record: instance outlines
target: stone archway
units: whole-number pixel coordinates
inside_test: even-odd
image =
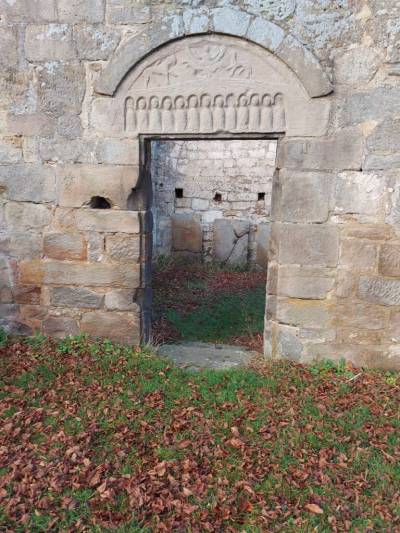
[[[329,94],[333,89],[328,77],[313,54],[309,51],[294,37],[286,35],[283,29],[275,24],[259,16],[252,16],[228,7],[211,9],[207,14],[198,14],[197,10],[188,9],[181,14],[162,21],[156,20],[149,27],[146,32],[127,41],[116,53],[102,74],[96,85],[96,93],[113,96],[125,76],[145,57],[155,52],[161,47],[175,40],[197,35],[206,35],[212,33],[237,37],[258,45],[278,58],[294,72],[307,91],[310,97],[315,98]]]
[[[127,140],[140,163],[134,186],[138,198],[128,201],[128,208],[136,210],[141,221],[141,284],[136,293],[136,300],[141,307],[141,333],[146,337],[149,276],[147,249],[149,234],[146,200],[141,196],[146,178],[145,141],[153,137],[166,136],[198,138],[212,136],[230,138],[240,135],[271,135],[285,138],[278,151],[278,173],[274,185],[266,328],[266,353],[276,356],[286,356],[286,348],[282,346],[282,335],[287,335],[284,322],[280,323],[278,317],[285,304],[279,298],[278,275],[281,268],[280,248],[284,232],[289,230],[285,218],[292,224],[291,215],[282,211],[282,189],[293,177],[293,171],[282,170],[285,165],[284,158],[294,162],[310,138],[323,136],[327,133],[330,103],[328,98],[316,98],[331,93],[331,86],[325,73],[312,55],[291,38],[285,38],[278,27],[259,19],[249,19],[238,32],[239,21],[234,22],[228,34],[220,34],[219,18],[217,10],[208,24],[217,32],[201,34],[182,29],[180,25],[161,25],[152,31],[153,39],[136,38],[121,48],[97,81],[96,90],[99,95],[92,103],[90,123],[94,131],[110,138]],[[309,191],[309,204],[321,201],[318,178]],[[290,333],[288,344],[294,346],[295,354],[302,349],[300,341]],[[316,232],[318,241],[321,228],[311,227],[304,230],[306,240],[311,230],[311,246],[314,246],[312,236]],[[316,222],[312,211],[309,221],[301,209],[305,224]],[[320,238],[334,239],[328,231]],[[290,144],[291,137],[296,141],[293,149]],[[322,247],[319,253],[322,257],[326,250]]]

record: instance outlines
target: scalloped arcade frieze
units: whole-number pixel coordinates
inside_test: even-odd
[[[187,38],[169,45],[148,57],[127,76],[114,99],[98,98],[93,104],[92,125],[114,135],[135,136],[141,133],[161,133],[254,132],[276,132],[303,135],[308,129],[312,135],[323,134],[326,127],[328,112],[327,102],[312,100],[291,70],[273,55],[250,43],[234,38],[213,35]]]

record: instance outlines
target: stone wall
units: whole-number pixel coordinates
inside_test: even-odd
[[[153,212],[154,217],[153,256],[183,253],[195,254],[205,260],[213,260],[243,265],[247,264],[267,268],[266,243],[268,239],[272,184],[276,155],[276,141],[249,139],[245,140],[162,141],[153,143],[152,152]]]
[[[58,335],[85,331],[134,343],[144,331],[149,301],[148,246],[151,229],[145,212],[128,210],[131,190],[147,181],[138,134],[203,133],[196,121],[200,96],[207,115],[211,96],[223,104],[224,120],[211,128],[208,119],[202,125],[216,134],[253,132],[250,110],[257,130],[278,136],[277,171],[273,184],[265,350],[269,356],[299,359],[346,357],[360,365],[400,368],[400,75],[399,4],[391,0],[256,0],[211,2],[106,0],[0,0],[0,324],[21,333],[36,330]],[[162,130],[146,130],[145,94],[163,100]],[[280,94],[282,124],[260,120],[261,104],[268,109]],[[91,199],[97,195],[110,203],[110,210],[91,209]],[[191,121],[186,122],[191,94]],[[227,115],[236,119],[228,125]]]

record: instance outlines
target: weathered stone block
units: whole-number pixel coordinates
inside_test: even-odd
[[[112,55],[119,43],[121,37],[118,31],[104,27],[84,25],[86,26],[74,26],[74,37],[77,47],[78,56],[82,59],[87,60],[107,60]]]
[[[336,341],[339,343],[365,345],[378,345],[382,343],[384,336],[384,330],[357,330],[353,328],[342,328],[338,330]]]
[[[40,304],[41,294],[41,287],[32,285],[19,285],[15,287],[14,286],[13,291],[14,299],[16,303],[21,304],[37,305]]]
[[[0,49],[6,51],[6,53],[1,54],[0,61],[0,66],[4,68],[5,67],[15,67],[18,62],[18,44],[17,33],[16,28],[9,27],[2,25],[0,36]],[[3,13],[2,9],[0,3],[0,12]]]
[[[256,18],[251,23],[247,31],[246,37],[251,40],[272,51],[276,50],[281,43],[285,35],[283,29],[267,20],[260,18]]]
[[[202,250],[202,230],[199,221],[195,220],[192,215],[176,215],[172,217],[172,247],[173,251],[181,252],[200,253]]]
[[[38,113],[33,113],[13,114],[9,113],[7,116],[7,128],[10,134],[14,135],[29,136],[37,136],[44,137],[51,136],[54,134],[55,126],[54,118]]]
[[[303,358],[303,362],[310,362],[314,360],[319,360],[328,359],[332,361],[342,359],[351,362],[358,367],[395,369],[390,364],[384,349],[379,347],[373,346],[358,345],[354,343],[349,344],[331,343],[323,344],[311,344],[307,346],[307,356]]]
[[[90,111],[90,125],[92,130],[105,136],[109,137],[114,136],[118,138],[121,136],[121,124],[114,120],[114,111],[113,100],[109,98],[98,97],[93,100]]]
[[[39,161],[39,142],[37,138],[31,137],[24,137],[23,140],[23,158],[26,163],[35,163]]]
[[[374,244],[367,241],[361,241],[357,239],[342,239],[341,243],[340,252],[339,265],[351,268],[359,269],[363,270],[368,269],[373,269],[375,266],[377,258],[377,246]]]
[[[105,242],[104,235],[94,232],[90,232],[88,238],[88,257],[89,261],[101,261],[103,257],[105,245],[104,240]]]
[[[364,46],[360,46],[346,51],[335,59],[334,70],[335,78],[338,83],[350,85],[355,85],[369,82],[378,70],[379,64],[379,56],[373,48]]]
[[[50,167],[30,164],[22,164],[20,165],[8,165],[0,166],[0,189],[4,186],[7,199],[18,201],[39,202],[53,202],[56,198],[56,182],[54,169]]]
[[[349,328],[353,330],[379,330],[384,329],[388,322],[390,314],[389,308],[386,309],[378,305],[371,305],[364,302],[356,302],[351,300],[347,301],[343,300],[342,302],[336,304],[335,313],[335,324],[338,330]]]
[[[328,293],[332,290],[335,282],[333,269],[300,266],[289,265],[279,267],[278,276],[278,295],[292,298],[303,299],[323,299],[327,298]]]
[[[59,205],[69,207],[79,207],[89,204],[92,197],[97,196],[103,197],[110,201],[112,206],[116,206],[122,209],[127,208],[128,197],[137,183],[138,177],[138,166],[117,166],[89,165],[69,165],[57,170],[57,177],[59,185]]]
[[[103,164],[118,165],[138,165],[139,159],[139,144],[137,140],[130,140],[124,139],[124,140],[109,138],[104,139],[100,139],[97,145],[96,154],[98,162]]]
[[[370,302],[382,305],[394,305],[400,306],[400,280],[388,279],[377,277],[361,277],[359,282],[358,293],[359,297]]]
[[[389,207],[389,213],[386,218],[386,223],[393,225],[397,232],[400,228],[400,176],[397,180],[397,183],[395,183],[388,201]]]
[[[383,244],[380,250],[378,267],[379,269],[379,273],[386,276],[400,277],[400,245],[394,245],[387,243],[389,244]]]
[[[131,211],[94,209],[85,208],[79,210],[76,214],[76,225],[79,230],[84,230],[111,233],[126,233],[135,234],[139,233],[140,229],[139,213]]]
[[[335,209],[337,213],[348,214],[355,214],[368,215],[376,217],[383,212],[385,199],[384,194],[384,190],[386,185],[385,178],[374,173],[360,172],[348,172],[344,173],[340,173],[337,178],[335,188]]]
[[[270,223],[261,223],[257,225],[256,238],[256,264],[262,268],[266,270],[268,266],[269,256],[269,249],[270,227]]]
[[[281,298],[278,298],[277,309],[277,314],[276,316],[278,321],[288,325],[305,327],[309,328],[320,329],[328,328],[331,323],[330,309],[328,304],[313,300],[304,300],[298,299],[289,300]]]
[[[277,342],[276,351],[275,357],[286,358],[292,360],[299,361],[301,357],[303,350],[303,346],[302,342],[298,338],[297,328],[295,328],[288,326],[279,325],[279,330]]]
[[[110,24],[144,24],[150,22],[151,17],[150,6],[142,5],[136,3],[134,4],[129,0],[107,0],[107,19]]]
[[[339,119],[339,124],[343,127],[362,123],[373,120],[380,121],[387,118],[391,118],[396,115],[396,111],[400,105],[400,92],[399,87],[384,85],[375,89],[363,92],[356,92],[351,94],[344,100]]]
[[[139,344],[140,340],[140,319],[137,313],[129,312],[113,312],[93,311],[95,312],[85,313],[81,322],[81,330],[96,338],[107,338],[125,344]]]
[[[125,235],[112,235],[106,237],[106,252],[111,260],[125,262],[139,262],[140,258],[140,245],[141,239],[139,235],[132,237]]]
[[[6,220],[10,227],[18,231],[22,231],[26,229],[35,229],[37,230],[46,226],[50,223],[52,217],[51,208],[47,206],[39,204],[25,203],[7,202],[5,210]]]
[[[341,269],[337,271],[336,287],[335,296],[342,298],[346,298],[354,294],[357,283],[356,277],[349,271]]]
[[[0,12],[5,15],[6,20],[10,22],[48,22],[57,21],[57,17],[56,0],[0,0]]]
[[[83,22],[94,23],[99,23],[103,22],[105,9],[104,6],[104,0],[92,0],[81,3],[81,0],[58,0],[58,14],[60,22],[75,23]]]
[[[81,136],[82,132],[81,118],[77,115],[73,114],[66,114],[58,118],[57,125],[57,134],[61,137],[71,139],[75,139]]]
[[[82,102],[86,91],[85,71],[84,64],[70,61],[66,62],[57,62],[51,61],[44,64],[42,68],[38,70],[38,104],[40,111],[55,117],[59,117],[65,114],[80,114],[82,110]]]
[[[71,139],[66,142],[65,138],[56,136],[52,138],[45,138],[40,140],[39,150],[41,158],[44,162],[77,163],[90,163],[94,161],[93,153],[95,149],[96,141],[83,139]]]
[[[139,305],[135,301],[135,291],[134,291],[124,289],[120,290],[114,290],[105,294],[105,306],[108,310],[129,311],[134,311],[138,313],[140,309]]]
[[[400,154],[371,154],[366,157],[364,165],[364,170],[380,170],[391,169],[400,167]]]
[[[45,257],[63,260],[82,260],[86,259],[87,252],[86,251],[86,243],[82,235],[75,233],[48,233],[44,235],[43,246],[43,253]]]
[[[54,337],[61,338],[68,336],[74,336],[79,333],[79,329],[78,324],[76,320],[70,317],[60,316],[52,316],[44,320],[42,328],[43,332],[44,333]]]
[[[100,308],[104,299],[104,296],[88,289],[82,288],[60,287],[51,289],[50,301],[52,306],[58,307],[77,308],[87,308],[96,309]]]
[[[24,137],[22,141],[23,158],[26,163],[37,163],[39,160],[39,142],[37,138],[33,137]]]
[[[352,238],[374,240],[387,240],[393,238],[393,228],[388,224],[379,224],[381,223],[373,224],[358,224],[353,222],[349,225],[345,225],[341,230],[341,234],[343,237]]]
[[[25,39],[25,53],[28,61],[66,61],[76,58],[76,53],[75,45],[72,38],[72,31],[70,27],[66,25],[52,24],[47,25],[29,25],[26,30]]]
[[[189,7],[183,11],[183,15],[182,16],[186,33],[201,33],[209,31],[210,23],[209,15],[201,12],[196,8]]]
[[[248,253],[250,224],[248,220],[239,220],[219,219],[214,222],[214,259],[223,263],[236,264],[246,264],[248,260]]]
[[[31,259],[40,257],[42,253],[42,238],[41,233],[34,230],[35,231],[13,231],[9,236],[6,243],[0,236],[0,249],[5,252],[7,252],[12,257],[19,259]]]
[[[14,302],[13,295],[13,291],[15,290],[14,283],[14,269],[12,263],[8,258],[0,256],[0,303],[10,303],[10,304]],[[0,248],[2,245],[2,240],[0,235]]]
[[[390,322],[390,332],[392,337],[392,341],[395,342],[400,342],[400,311],[396,311],[391,315]]]
[[[140,269],[139,265],[130,264],[125,266],[113,264],[57,261],[45,261],[36,260],[32,261],[22,261],[20,264],[20,279],[22,284],[34,284],[38,285],[47,284],[51,284],[60,285],[61,282],[66,285],[76,285],[85,287],[116,287],[137,288],[140,284]]]
[[[2,327],[6,327],[7,332],[11,329],[8,327],[8,322],[10,322],[16,319],[19,311],[19,305],[13,304],[0,304],[0,326]]]
[[[296,39],[293,36],[287,35],[279,46],[277,52],[281,60],[288,64],[302,81],[310,97],[315,97],[329,94],[332,90],[332,86],[326,73],[322,71],[318,61],[313,54]]]
[[[281,204],[280,211],[281,221],[286,222],[323,222],[327,221],[331,202],[333,177],[329,174],[309,173],[282,170],[279,175],[279,179],[281,186]]]
[[[47,316],[48,312],[47,308],[43,306],[37,305],[31,305],[22,305],[20,308],[20,314],[21,320],[25,323],[29,324],[31,327],[35,328],[39,327],[42,320]]]
[[[54,219],[52,222],[51,228],[55,231],[68,232],[76,232],[76,216],[77,210],[75,209],[59,207],[56,207],[54,214]]]
[[[388,119],[380,123],[367,138],[367,147],[370,152],[400,151],[400,119]]]
[[[207,200],[199,198],[193,198],[192,202],[191,203],[191,207],[192,209],[197,211],[201,211],[205,210],[209,208],[210,204],[209,200]],[[190,205],[190,199],[182,199],[185,200],[189,200],[189,207]]]
[[[363,149],[362,137],[360,132],[351,130],[342,130],[336,137],[308,140],[288,140],[281,143],[278,148],[278,155],[277,164],[278,168],[291,168],[299,170],[360,170],[362,165]]]
[[[212,23],[214,31],[219,32],[236,35],[244,36],[249,26],[250,20],[250,15],[237,9],[234,9],[230,7],[221,7],[223,8],[218,8],[213,11],[213,19]]]
[[[324,266],[333,267],[337,265],[338,259],[338,231],[337,227],[329,225],[303,224],[282,224],[278,225],[279,259],[282,264],[297,264],[315,266]]]

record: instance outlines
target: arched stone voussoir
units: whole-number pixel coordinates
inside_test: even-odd
[[[143,59],[162,46],[176,40],[191,36],[214,33],[242,38],[254,43],[264,48],[281,60],[296,74],[311,98],[324,96],[332,92],[333,88],[327,75],[314,55],[308,50],[295,38],[286,34],[282,28],[260,17],[252,16],[246,13],[227,7],[213,9],[209,15],[199,14],[194,10],[186,10],[182,16],[172,16],[162,21],[155,21],[147,27],[145,32],[132,38],[123,45],[114,55],[96,83],[95,89],[98,94],[113,96],[121,82],[130,70]]]

